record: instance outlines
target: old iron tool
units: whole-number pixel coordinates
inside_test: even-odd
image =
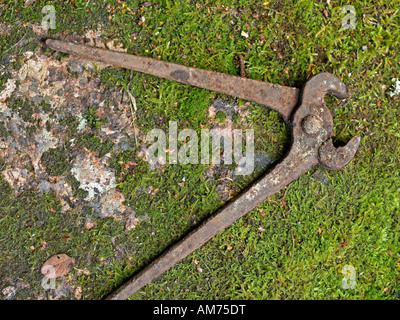
[[[360,136],[355,136],[344,146],[337,148],[333,145],[332,139],[333,121],[331,114],[324,101],[324,96],[329,93],[341,99],[349,97],[349,92],[345,84],[332,74],[326,73],[317,74],[307,81],[301,93],[299,89],[287,87],[211,71],[202,70],[149,58],[141,57],[87,46],[48,39],[45,44],[52,49],[103,62],[109,64],[208,89],[252,101],[267,106],[281,114],[286,123],[291,127],[292,135],[291,147],[284,159],[273,168],[263,177],[253,184],[249,189],[204,222],[110,295],[106,299],[116,300],[125,299],[185,257],[235,221],[254,208],[268,197],[282,188],[317,164],[325,168],[335,170],[341,169],[354,157],[360,142]]]

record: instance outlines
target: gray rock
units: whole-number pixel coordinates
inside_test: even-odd
[[[10,300],[15,298],[16,292],[16,288],[13,286],[8,286],[2,290],[2,294],[3,294],[5,300]]]
[[[69,61],[68,62],[68,67],[69,67],[71,71],[79,73],[82,73],[83,71],[83,67],[81,62],[79,61],[71,60]]]
[[[38,183],[38,188],[41,193],[46,192],[46,193],[49,192],[52,185],[48,181],[44,180],[41,180],[39,184]]]
[[[234,106],[231,105],[221,99],[216,99],[212,105],[215,109],[216,114],[217,113],[220,111],[222,111],[226,113],[226,116],[231,117],[235,112]]]

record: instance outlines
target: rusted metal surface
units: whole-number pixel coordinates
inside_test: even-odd
[[[337,170],[343,167],[354,157],[360,142],[360,136],[353,137],[345,146],[338,148],[333,147],[332,138],[333,121],[331,114],[324,101],[324,96],[329,93],[341,99],[350,97],[346,85],[332,74],[326,73],[318,74],[308,80],[302,91],[301,98],[298,89],[280,86],[214,72],[196,69],[152,59],[139,57],[52,40],[47,40],[46,44],[54,49],[111,64],[143,72],[239,97],[265,105],[280,113],[291,127],[292,133],[292,140],[291,147],[287,155],[263,177],[221,210],[212,216],[118,289],[106,298],[116,300],[125,299],[185,257],[259,204],[267,198],[297,178],[312,167],[318,164],[325,168]]]
[[[133,70],[206,89],[222,93],[264,105],[280,113],[286,122],[297,104],[300,90],[299,89],[235,76],[222,73],[194,68],[150,58],[137,56],[83,45],[49,39],[45,42],[49,48],[66,53],[73,54],[80,57],[103,62],[115,66]]]

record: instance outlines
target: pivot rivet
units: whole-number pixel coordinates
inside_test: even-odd
[[[308,134],[314,134],[318,132],[322,127],[322,120],[319,116],[315,115],[309,115],[303,119],[302,126],[304,131]]]

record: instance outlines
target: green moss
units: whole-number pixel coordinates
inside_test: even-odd
[[[79,182],[71,172],[68,172],[66,176],[66,180],[67,182],[71,187],[73,194],[73,196],[79,199],[83,199],[87,197],[88,193],[88,192],[80,188],[80,184]]]
[[[218,122],[222,122],[225,121],[226,117],[226,113],[223,111],[218,111],[215,117],[215,118]]]
[[[112,141],[106,140],[107,141],[102,141],[99,137],[92,133],[81,133],[83,134],[78,134],[75,141],[76,145],[86,148],[86,149],[94,151],[98,157],[102,157],[107,154],[107,153],[112,151],[114,145]]]
[[[0,159],[0,172],[4,170],[6,168],[6,164],[3,158],[1,156]]]
[[[76,71],[72,71],[69,66],[68,68],[67,66],[67,71],[70,77],[75,78],[79,78],[80,74],[80,73]]]
[[[238,124],[240,122],[241,118],[240,114],[236,112],[232,115],[232,121],[233,123]]]
[[[79,121],[78,118],[72,115],[68,115],[59,120],[59,124],[65,127],[67,135],[67,140],[72,140],[77,132],[77,129],[79,125]]]
[[[41,106],[42,111],[46,113],[50,113],[52,111],[51,104],[44,100],[42,100],[39,104],[40,108]]]
[[[400,293],[398,264],[399,232],[399,167],[398,100],[386,96],[384,88],[389,88],[393,77],[399,77],[399,4],[395,2],[352,1],[357,12],[356,29],[341,29],[343,2],[332,1],[325,3],[308,0],[298,2],[241,0],[189,1],[160,1],[144,6],[139,1],[125,0],[126,7],[111,0],[100,2],[79,0],[72,3],[54,2],[57,14],[57,28],[49,33],[76,32],[81,34],[101,21],[105,37],[120,39],[129,53],[236,75],[240,72],[233,62],[235,54],[243,54],[248,78],[301,88],[309,77],[325,70],[339,76],[352,90],[352,100],[339,108],[335,99],[329,99],[337,140],[342,143],[356,134],[362,135],[361,147],[354,160],[345,168],[337,172],[323,171],[327,178],[326,184],[311,176],[316,169],[311,170],[233,224],[195,252],[135,294],[132,298],[145,299],[393,299]],[[0,233],[6,233],[9,241],[0,241],[0,269],[8,276],[24,278],[40,293],[40,266],[52,252],[67,252],[79,261],[79,268],[88,267],[92,276],[81,276],[71,282],[84,288],[84,298],[101,298],[139,270],[218,207],[215,190],[201,178],[206,167],[174,165],[151,171],[148,165],[135,157],[136,150],[130,150],[113,159],[120,191],[124,193],[127,205],[148,219],[129,232],[118,221],[103,219],[91,230],[84,229],[79,207],[65,214],[51,197],[40,198],[33,192],[14,198],[14,191],[0,178]],[[100,72],[102,83],[110,88],[129,89],[136,99],[138,108],[136,124],[143,133],[154,128],[167,129],[169,121],[178,121],[179,128],[192,128],[197,131],[210,125],[205,110],[215,97],[230,98],[209,91],[118,68],[107,68]],[[288,150],[290,130],[276,113],[252,102],[242,117],[254,131],[256,151],[265,151],[276,159],[282,157]],[[38,0],[27,8],[22,8],[22,1],[3,1],[2,22],[17,25],[17,20],[28,23],[42,20],[41,9],[48,1]],[[340,284],[344,276],[340,271],[347,264],[356,268],[356,289],[345,290]],[[15,32],[14,41],[3,41],[0,51],[7,55],[26,50],[24,46],[14,46],[22,37]],[[92,135],[81,136],[80,146],[99,150],[101,139]],[[69,139],[76,138],[76,117],[66,117]],[[48,244],[47,250],[29,250],[32,243],[37,249],[45,238]],[[256,177],[250,176],[239,182],[241,189]],[[0,85],[8,80],[8,72],[3,75]],[[71,240],[65,241],[63,233],[68,233]],[[44,54],[52,55],[51,50],[43,50]],[[125,253],[116,258],[117,251]],[[224,178],[216,174],[216,180]]]
[[[7,137],[9,135],[9,131],[8,130],[3,122],[0,122],[0,136],[3,137]]]
[[[19,24],[12,25],[11,29],[6,32],[0,33],[0,64],[3,68],[0,69],[0,91],[4,90],[5,84],[11,75],[12,71],[18,71],[22,65],[21,60],[25,51],[34,51],[38,46],[37,41],[34,41],[35,34],[31,28]],[[3,14],[1,18],[5,18]]]
[[[96,110],[94,107],[90,106],[88,106],[85,111],[83,115],[92,129],[99,129],[100,125],[105,123],[107,122],[107,118],[101,119],[100,120],[96,114]]]
[[[0,175],[0,194],[3,198],[5,195],[8,199],[10,197],[12,190],[12,189],[9,184],[5,181],[2,175]],[[4,168],[4,164],[1,166],[1,172]],[[1,159],[3,162],[4,163],[4,160],[2,159]]]
[[[47,120],[49,121],[46,121],[45,126],[46,129],[49,133],[51,130],[51,126],[52,128],[51,121]]]
[[[68,157],[66,151],[63,147],[53,148],[48,150],[44,152],[41,158],[41,162],[45,167],[47,173],[51,176],[60,176],[64,174],[69,168],[70,170],[70,165],[68,161]]]
[[[9,97],[6,101],[7,106],[13,111],[18,113],[21,118],[26,122],[34,123],[36,122],[31,115],[39,110],[35,103],[31,101],[28,99]]]
[[[5,72],[2,74],[0,74],[0,91],[1,91],[5,88],[5,84],[6,84],[9,78],[9,75]]]

